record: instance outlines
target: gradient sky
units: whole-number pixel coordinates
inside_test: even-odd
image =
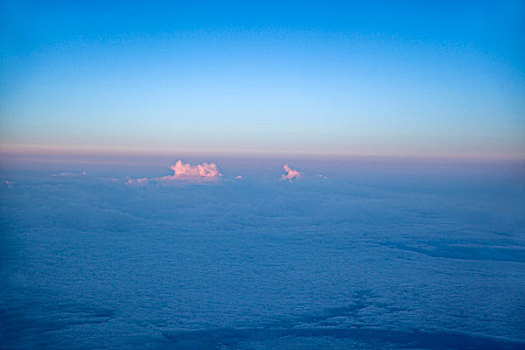
[[[1,1],[0,22],[0,143],[3,152],[71,152],[90,151],[121,152],[222,152],[282,153],[510,158],[525,158],[525,1],[361,2],[305,1],[211,2]]]

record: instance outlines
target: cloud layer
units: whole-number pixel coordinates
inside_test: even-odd
[[[298,171],[296,169],[292,169],[288,164],[283,165],[284,172],[286,173],[281,176],[281,180],[288,180],[290,181],[295,178],[300,178],[302,174]]]

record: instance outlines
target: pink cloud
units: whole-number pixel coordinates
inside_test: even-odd
[[[144,186],[151,182],[162,182],[174,180],[197,181],[195,182],[206,181],[214,181],[222,176],[215,163],[204,163],[193,166],[189,163],[184,163],[179,160],[169,168],[173,170],[174,174],[156,178],[146,178],[146,177],[137,179],[127,178],[126,183],[128,185]]]
[[[174,172],[174,175],[165,176],[158,179],[161,180],[181,180],[204,181],[213,181],[217,179],[222,176],[217,167],[215,163],[205,163],[199,164],[194,166],[189,163],[183,163],[179,159],[174,165],[170,167]]]
[[[281,176],[281,180],[288,180],[290,181],[295,178],[300,178],[302,174],[298,171],[294,169],[293,169],[287,164],[283,165],[283,167],[285,172],[286,173]]]

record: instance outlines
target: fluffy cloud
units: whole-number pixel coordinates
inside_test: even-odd
[[[184,163],[179,160],[169,168],[173,170],[174,174],[156,178],[145,178],[133,179],[128,177],[126,181],[126,185],[136,185],[141,186],[146,185],[151,182],[163,182],[175,180],[181,180],[198,182],[203,181],[215,181],[222,176],[215,163],[204,163],[193,166],[189,163]]]
[[[295,178],[300,178],[302,174],[298,171],[294,169],[293,169],[287,164],[283,165],[284,172],[286,173],[281,176],[281,180],[288,180],[290,181]]]
[[[170,167],[174,172],[174,175],[165,176],[158,179],[161,180],[181,180],[204,181],[213,181],[217,179],[222,176],[217,167],[215,163],[205,163],[199,164],[194,166],[189,163],[184,163],[179,160],[174,165]]]

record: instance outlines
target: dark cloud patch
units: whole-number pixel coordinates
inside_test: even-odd
[[[274,347],[284,346],[291,338],[296,346],[308,346],[303,344],[315,343],[315,338],[347,339],[361,345],[360,347],[373,348],[434,349],[443,349],[516,350],[525,348],[525,342],[503,340],[487,337],[450,331],[427,332],[418,330],[403,331],[366,328],[342,328],[324,327],[302,328],[287,328],[278,327],[274,328],[215,329],[211,330],[164,333],[170,345],[178,349],[212,349],[235,348],[249,348],[252,343],[270,344]],[[336,343],[333,339],[327,344]]]
[[[4,290],[2,293],[3,299],[0,305],[0,335],[2,348],[19,348],[23,349],[40,348],[52,348],[64,346],[70,347],[72,343],[62,335],[68,331],[73,331],[77,328],[85,328],[86,326],[101,327],[115,316],[114,310],[87,304],[83,304],[72,300],[64,300],[63,296],[46,293],[41,290],[33,290],[29,293],[25,290],[16,290],[16,293],[28,293],[23,299],[20,295],[16,296]],[[79,349],[84,347],[79,343]],[[3,288],[10,288],[5,284]]]
[[[383,245],[403,250],[426,255],[432,257],[438,257],[455,259],[476,260],[499,261],[505,261],[525,263],[525,248],[519,246],[514,248],[500,247],[466,246],[438,243],[432,243],[418,246],[399,243],[387,243]]]

